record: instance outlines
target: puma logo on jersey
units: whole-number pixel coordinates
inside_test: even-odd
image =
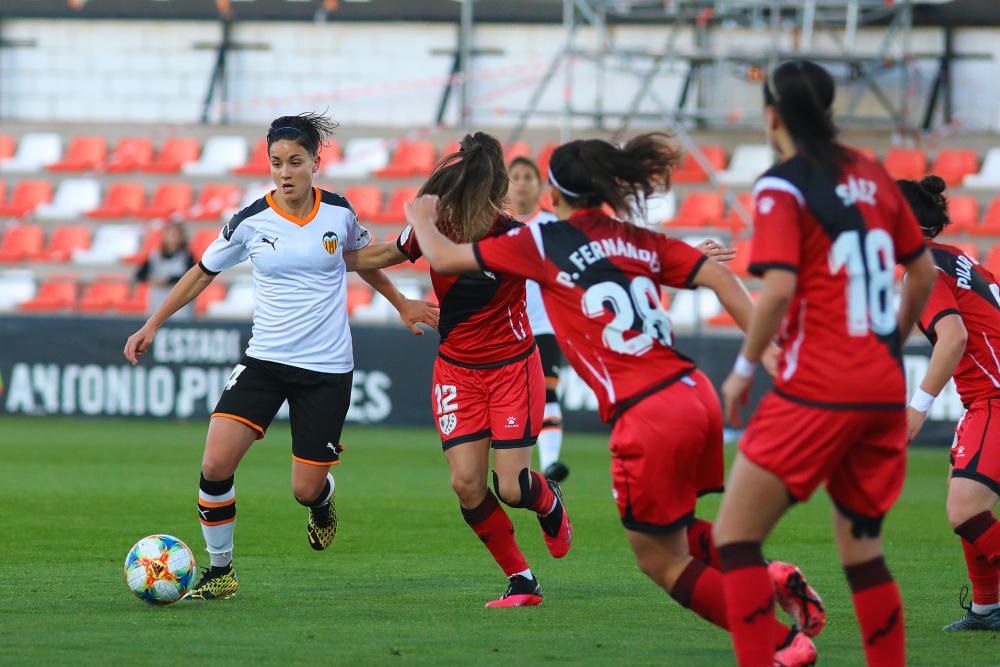
[[[271,245],[272,249],[276,251],[276,241],[279,239],[276,237],[272,240],[267,238],[266,236],[262,236],[261,241],[266,244]]]
[[[867,179],[859,179],[849,175],[847,182],[839,184],[835,189],[836,194],[841,198],[845,206],[849,207],[858,203],[864,203],[872,205],[876,203],[875,198],[877,190],[877,186],[874,181]]]

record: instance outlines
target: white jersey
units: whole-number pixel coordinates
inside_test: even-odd
[[[354,368],[352,339],[347,316],[344,252],[363,248],[371,242],[369,232],[361,226],[349,202],[341,196],[315,188],[315,206],[306,218],[297,218],[281,210],[268,194],[233,216],[204,254],[199,264],[212,275],[248,259],[252,262],[255,305],[252,332],[246,353],[250,357],[325,373],[346,373]]]
[[[533,334],[538,335],[554,334],[553,328],[545,311],[539,286],[535,281],[526,280],[526,311]],[[559,220],[555,214],[546,210],[539,208],[531,215],[524,219],[517,217],[520,221],[527,225],[535,223]]]

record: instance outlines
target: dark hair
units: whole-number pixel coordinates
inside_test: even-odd
[[[501,210],[507,193],[509,182],[501,144],[497,139],[481,131],[462,138],[458,151],[441,159],[419,191],[418,195],[431,194],[439,196],[441,216],[437,225],[444,235],[457,242],[468,242],[482,239],[492,226],[496,214]]]
[[[279,117],[272,121],[266,137],[269,152],[273,143],[280,140],[288,140],[297,142],[313,156],[317,155],[320,147],[326,140],[332,136],[338,124],[323,114],[307,113],[297,115]]]
[[[849,160],[849,152],[836,141],[838,130],[833,120],[832,107],[835,95],[835,85],[832,77],[822,66],[807,60],[795,60],[782,63],[768,73],[764,85],[764,104],[775,108],[789,133],[799,154],[805,158],[826,167],[828,171],[839,175],[840,167]]]
[[[522,156],[518,156],[513,159],[508,167],[508,171],[512,171],[515,166],[524,166],[533,171],[540,183],[543,180],[538,165],[530,158]]]
[[[938,236],[947,225],[951,224],[948,212],[948,200],[943,194],[947,184],[941,177],[934,175],[928,175],[919,181],[900,179],[897,183],[908,202],[926,238],[932,239]]]
[[[679,163],[681,153],[668,133],[655,132],[637,136],[621,148],[602,140],[577,140],[562,145],[553,152],[549,165],[551,183],[572,208],[599,207],[606,203],[620,215],[632,209],[632,203],[641,208],[647,198],[657,190],[669,188],[671,169]]]

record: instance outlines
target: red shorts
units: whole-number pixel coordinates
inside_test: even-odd
[[[693,519],[698,496],[723,489],[724,480],[723,441],[723,422],[719,400],[709,379],[696,369],[688,376],[651,395],[625,411],[614,424],[610,441],[613,490],[623,525],[628,529],[641,532],[664,534],[688,525]]]
[[[988,399],[974,402],[969,407],[959,422],[951,450],[952,477],[968,478],[983,484],[1000,495],[1000,399]],[[992,406],[994,402],[998,402],[998,420],[992,420]]]
[[[746,458],[776,475],[784,482],[790,495],[800,501],[808,499],[820,484],[825,482],[829,495],[840,510],[849,517],[880,518],[888,512],[900,493],[905,476],[907,431],[905,410],[843,410],[803,405],[772,392],[761,401],[740,443],[740,450]]]
[[[438,357],[434,364],[432,402],[443,450],[456,445],[490,437],[494,448],[515,448],[535,445],[544,417],[545,383],[538,351],[534,350],[528,357],[496,368],[476,369],[455,365]]]

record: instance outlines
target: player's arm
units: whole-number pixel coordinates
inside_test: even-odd
[[[361,249],[345,252],[343,256],[347,271],[353,271],[357,272],[378,270],[399,264],[409,259],[399,249],[395,242],[387,243],[371,244]]]
[[[929,251],[925,248],[922,252],[912,259],[904,263],[907,273],[902,286],[900,305],[897,315],[897,321],[901,343],[907,339],[925,306],[934,286],[937,272]]]
[[[952,313],[944,316],[937,320],[933,327],[936,338],[927,371],[918,388],[914,393],[907,410],[908,439],[912,440],[922,428],[928,412],[933,402],[953,375],[964,354],[967,341],[967,331],[960,315]]]
[[[179,279],[155,313],[151,315],[142,328],[129,337],[124,348],[124,355],[131,364],[136,364],[138,359],[150,346],[157,330],[165,322],[176,312],[194,300],[214,279],[217,273],[208,272],[200,264],[191,268]]]
[[[748,291],[743,283],[729,270],[715,261],[703,261],[691,283],[694,286],[706,287],[712,290],[728,313],[732,316],[738,325],[745,333],[748,329],[753,307]]]
[[[456,244],[446,237],[437,229],[436,222],[438,215],[438,197],[434,195],[423,195],[406,204],[405,208],[407,221],[412,227],[424,256],[436,272],[447,275],[451,275],[480,270],[480,266],[471,244]]]
[[[425,301],[409,299],[399,291],[382,270],[359,271],[358,275],[374,289],[387,299],[397,311],[401,320],[415,335],[423,335],[423,331],[416,326],[421,322],[436,331],[439,319],[439,308],[433,304]]]

